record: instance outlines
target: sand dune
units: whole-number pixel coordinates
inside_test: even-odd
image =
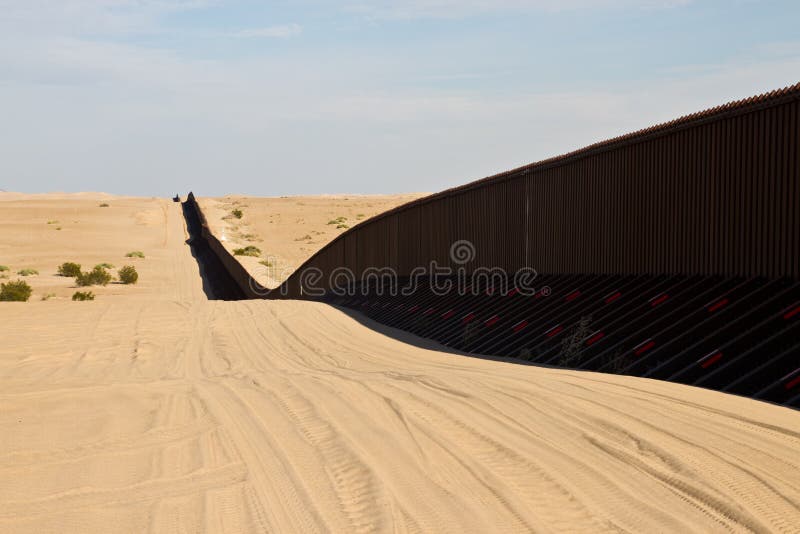
[[[450,353],[431,343],[373,325],[326,305],[300,302],[209,302],[204,297],[196,265],[187,248],[179,206],[163,200],[110,198],[124,216],[108,208],[95,212],[93,199],[62,199],[57,209],[76,209],[78,224],[40,248],[41,240],[12,240],[13,224],[0,224],[0,243],[15,243],[0,250],[0,264],[30,263],[52,271],[60,258],[112,262],[127,248],[141,248],[148,256],[140,263],[141,285],[98,291],[98,301],[74,303],[63,298],[0,305],[0,532],[498,532],[537,531],[721,532],[726,531],[797,532],[800,516],[800,412],[719,393],[642,379],[532,367]],[[16,221],[50,217],[34,197],[13,208]],[[58,279],[57,292],[69,293],[68,281]],[[9,220],[6,205],[0,203],[0,220]]]

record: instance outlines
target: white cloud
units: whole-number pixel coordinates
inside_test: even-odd
[[[55,49],[46,43],[18,58],[22,65],[56,81],[45,84],[23,77],[0,84],[0,109],[4,118],[0,133],[0,154],[8,189],[98,189],[141,194],[166,194],[192,187],[206,194],[245,191],[266,194],[308,193],[338,190],[375,191],[442,189],[731,100],[792,83],[800,69],[800,57],[746,59],[669,73],[660,79],[575,89],[554,88],[536,92],[492,93],[466,89],[459,91],[401,87],[367,88],[366,81],[382,67],[393,71],[395,64],[382,65],[383,58],[356,57],[332,62],[326,57],[305,58],[299,65],[295,59],[261,58],[226,62],[189,60],[166,51],[88,41],[64,40]],[[58,78],[65,73],[79,77],[69,84]],[[5,66],[7,57],[0,55],[0,65]]]
[[[107,36],[117,36],[133,33],[150,33],[155,31],[157,23],[163,16],[173,13],[206,8],[217,4],[223,0],[0,0],[0,32],[8,34],[43,35],[49,36],[60,35],[79,36],[84,35]]]
[[[458,18],[502,11],[546,11],[550,12],[595,9],[638,9],[671,8],[689,4],[694,0],[398,0],[372,0],[368,2],[356,1],[345,4],[345,9],[374,18],[398,18],[405,19],[428,18]]]
[[[302,33],[302,26],[292,23],[292,24],[282,25],[278,25],[261,28],[243,29],[233,34],[238,37],[247,38],[287,38]]]

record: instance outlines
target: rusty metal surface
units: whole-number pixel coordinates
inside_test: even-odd
[[[400,206],[352,228],[314,255],[287,280],[283,289],[285,296],[300,297],[300,272],[312,266],[327,274],[336,267],[347,267],[357,274],[369,267],[391,267],[403,276],[433,260],[450,267],[449,246],[456,240],[467,239],[475,245],[476,258],[467,268],[499,267],[510,272],[527,265],[547,274],[655,275],[659,274],[800,277],[800,162],[797,155],[800,142],[800,84],[777,91],[720,106],[590,146],[583,149],[486,178]]]

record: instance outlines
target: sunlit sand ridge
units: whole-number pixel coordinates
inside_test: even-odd
[[[100,196],[17,196],[0,199],[0,263],[15,271],[30,266],[41,274],[25,278],[35,290],[29,303],[0,303],[0,532],[371,532],[375,531],[478,532],[542,531],[717,532],[727,531],[796,532],[800,519],[800,415],[797,411],[705,390],[635,378],[540,368],[449,353],[436,345],[368,323],[322,304],[291,301],[208,302],[188,246],[180,206],[165,200]],[[62,261],[124,264],[135,260],[141,281],[135,286],[112,285],[98,289],[95,302],[71,302],[71,281],[53,274]],[[128,250],[143,250],[145,259],[125,259]]]

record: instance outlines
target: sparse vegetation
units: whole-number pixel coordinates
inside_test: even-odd
[[[331,220],[326,224],[331,225],[343,225],[347,221],[347,217],[341,216]]]
[[[9,267],[5,265],[0,265],[0,272],[2,272],[9,271]]]
[[[102,263],[98,264],[95,267],[95,268],[100,267],[106,269],[112,269],[116,267],[112,264],[105,262]]]
[[[273,267],[274,264],[271,261],[267,260],[263,260],[259,262],[260,264],[265,266],[268,267]]]
[[[47,224],[50,225],[54,224],[58,224],[60,222],[57,220],[51,220],[47,221]]]
[[[343,223],[336,226],[337,229],[346,229],[350,228],[349,225]]]
[[[56,296],[56,294],[54,293],[48,293],[44,295],[41,298],[42,301],[46,301]]]
[[[107,207],[111,206],[107,203],[102,203],[98,206],[102,208],[103,207]]]
[[[66,277],[78,277],[81,273],[81,265],[73,262],[66,262],[58,267],[58,275]]]
[[[136,284],[138,280],[138,274],[134,266],[124,266],[118,270],[118,277],[120,281],[124,284]]]
[[[90,291],[83,292],[81,291],[76,291],[72,296],[72,301],[88,301],[95,300],[95,295]]]
[[[592,316],[584,316],[564,337],[558,359],[559,365],[563,367],[570,367],[579,360],[580,354],[584,347],[584,343],[591,334],[591,327]]]
[[[131,258],[145,258],[145,256],[143,252],[139,251],[133,251],[128,253],[124,256]]]
[[[101,267],[95,267],[92,271],[80,273],[76,278],[77,285],[81,287],[97,285],[106,286],[112,279],[112,275]]]
[[[235,218],[240,219],[243,217],[243,211],[240,209],[237,208],[233,210],[232,209],[231,213]]]
[[[18,275],[23,276],[29,276],[38,275],[39,271],[35,269],[30,268],[26,268],[17,272]]]
[[[365,214],[361,213],[360,213],[355,216],[359,219],[365,218]]]
[[[257,246],[249,245],[243,248],[234,249],[234,255],[239,256],[246,256],[257,257],[261,255],[261,251]]]
[[[307,234],[301,237],[295,238],[295,241],[300,241],[311,240],[312,238],[313,237],[309,234]]]
[[[23,279],[0,284],[0,301],[8,301],[27,302],[32,293],[32,289]]]

